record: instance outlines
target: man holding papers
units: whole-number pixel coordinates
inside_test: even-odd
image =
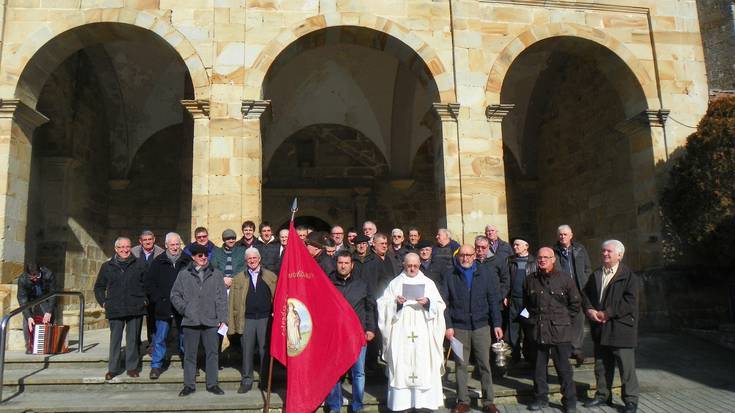
[[[395,411],[407,410],[412,408],[436,410],[443,405],[443,395],[441,378],[443,373],[443,340],[445,329],[444,316],[445,304],[433,281],[420,272],[420,263],[418,255],[414,253],[408,253],[404,258],[404,271],[392,280],[377,302],[378,322],[383,341],[383,357],[388,366],[389,386],[387,405],[390,410]]]
[[[476,363],[481,375],[481,383],[483,398],[483,412],[492,413],[500,412],[493,403],[494,397],[489,355],[493,334],[497,340],[502,338],[499,286],[497,278],[491,274],[486,266],[478,264],[475,260],[475,250],[473,246],[466,245],[461,247],[454,262],[453,270],[443,277],[442,294],[447,304],[445,314],[447,339],[454,341],[453,346],[458,345],[455,340],[461,342],[463,358],[455,357],[456,367],[457,403],[451,413],[467,413],[470,409],[470,400],[467,387],[468,374],[467,367],[470,352],[474,351]]]

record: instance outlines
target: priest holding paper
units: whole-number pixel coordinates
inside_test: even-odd
[[[445,331],[444,311],[445,304],[434,282],[421,272],[419,256],[414,253],[407,253],[403,261],[404,271],[391,281],[377,302],[379,328],[383,338],[383,358],[388,366],[389,386],[387,407],[395,412],[412,408],[436,410],[443,405],[443,394],[441,378],[443,373],[443,342]]]

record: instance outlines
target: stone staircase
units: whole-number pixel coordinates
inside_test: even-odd
[[[27,355],[21,352],[7,352],[5,363],[3,401],[0,405],[0,412],[160,412],[205,411],[209,412],[262,411],[266,394],[255,388],[245,395],[236,393],[240,381],[239,360],[224,360],[224,367],[219,373],[220,385],[226,393],[222,397],[205,392],[204,373],[197,377],[197,392],[185,398],[177,397],[183,382],[183,372],[178,356],[174,356],[169,368],[156,381],[148,379],[150,359],[147,355],[142,362],[141,378],[131,378],[124,374],[106,382],[103,377],[107,370],[108,330],[92,330],[85,334],[86,351],[82,353],[72,352],[59,355],[41,356]],[[532,393],[531,371],[527,368],[511,368],[505,375],[494,380],[494,389],[497,403],[507,404],[530,400]],[[368,377],[365,397],[366,411],[385,410],[386,386],[379,377]],[[575,380],[580,395],[594,388],[592,360],[588,359],[583,365],[575,369]],[[274,372],[274,390],[271,396],[271,409],[277,411],[281,410],[285,393],[283,370]],[[454,374],[446,374],[444,383],[447,406],[454,402]],[[472,397],[479,397],[479,382],[473,378],[470,383]],[[558,393],[559,387],[551,367],[551,393]],[[451,361],[447,369],[453,373],[454,367]],[[346,394],[350,395],[350,385],[346,384]],[[70,348],[76,350],[72,341]]]

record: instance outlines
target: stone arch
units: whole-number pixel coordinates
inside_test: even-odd
[[[643,63],[620,41],[600,30],[574,23],[552,23],[547,25],[535,27],[522,33],[508,43],[498,56],[490,70],[485,90],[486,105],[501,103],[501,94],[503,83],[512,64],[521,53],[532,45],[542,40],[554,37],[576,37],[586,39],[596,43],[608,49],[625,63],[637,80],[645,96],[648,107],[658,107],[658,94],[656,85]]]
[[[424,61],[438,87],[440,103],[456,103],[456,96],[452,76],[451,67],[445,64],[433,47],[412,33],[408,29],[392,20],[366,13],[345,13],[337,12],[310,17],[289,29],[284,29],[272,40],[266,45],[247,72],[246,81],[247,85],[256,90],[261,98],[263,94],[263,85],[269,70],[279,55],[295,41],[304,36],[321,29],[342,26],[351,26],[372,29],[393,37],[407,45],[411,49]]]
[[[194,99],[208,99],[210,80],[200,56],[186,37],[170,24],[166,16],[144,11],[127,8],[117,9],[95,9],[81,10],[76,14],[43,25],[29,35],[27,39],[5,63],[5,74],[16,86],[13,95],[31,107],[35,107],[38,96],[49,75],[49,69],[58,66],[66,57],[87,45],[105,41],[104,36],[100,38],[98,32],[94,37],[83,33],[72,33],[73,29],[82,29],[93,24],[116,23],[135,26],[154,33],[159,36],[174,49],[186,66],[190,74],[194,90]],[[45,45],[62,36],[69,37],[63,42],[59,42],[60,46],[46,53],[38,53]],[[116,30],[113,25],[104,35],[113,38]]]

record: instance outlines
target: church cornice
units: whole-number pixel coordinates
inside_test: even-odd
[[[183,107],[190,113],[193,118],[198,119],[209,118],[210,110],[210,101],[201,99],[197,100],[192,100],[186,99],[180,101]]]

